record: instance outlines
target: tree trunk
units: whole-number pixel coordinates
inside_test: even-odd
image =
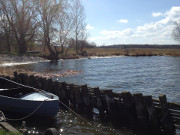
[[[10,52],[11,52],[11,48],[10,39],[8,37],[7,42],[7,51]]]
[[[21,39],[19,43],[19,54],[23,55],[27,50],[27,45],[24,39]]]
[[[6,34],[6,38],[7,50],[9,52],[11,52],[11,49],[10,38],[8,34]]]
[[[59,54],[57,53],[51,48],[49,40],[46,44],[48,50],[50,54],[47,58],[50,60],[58,60],[58,56]]]
[[[76,35],[76,54],[78,54],[78,42],[77,39],[78,41],[77,37],[77,33]]]

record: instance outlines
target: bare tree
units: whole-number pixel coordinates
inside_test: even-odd
[[[43,39],[42,40],[45,45],[47,48],[50,54],[49,58],[52,59],[58,59],[58,55],[62,52],[60,50],[59,52],[58,46],[56,40],[57,42],[58,29],[58,25],[57,23],[59,18],[59,14],[61,11],[61,7],[62,1],[50,0],[34,0],[34,2],[36,6],[36,10],[38,11],[39,15],[39,21],[41,22],[41,26],[40,30],[43,35]]]
[[[11,35],[12,31],[11,26],[10,27],[9,23],[7,19],[3,14],[2,10],[0,12],[0,38],[2,42],[3,40],[6,46],[6,50],[10,52],[11,50],[11,37],[12,33]],[[3,8],[0,8],[1,9]]]
[[[38,27],[38,23],[36,19],[36,12],[33,7],[34,7],[33,2],[28,0],[0,0],[0,3],[2,7],[2,10],[3,14],[7,19],[11,27],[17,43],[19,52],[21,54],[25,53],[27,49],[27,43],[33,39],[36,33]]]
[[[76,54],[78,54],[78,41],[82,33],[85,29],[86,25],[85,21],[86,15],[85,17],[84,9],[83,5],[82,5],[80,0],[74,0],[74,4],[73,8],[74,12],[74,28],[75,34],[74,32],[75,36],[75,40],[76,42],[75,44]]]
[[[66,47],[66,54],[69,46],[69,39],[72,38],[73,34],[74,20],[72,19],[74,14],[73,15],[72,5],[71,1],[64,1],[63,5],[62,3],[61,6],[61,12],[59,14],[58,27],[58,31],[59,35],[58,42],[57,42],[61,47],[61,54],[65,53],[64,52],[64,47]]]
[[[172,36],[174,39],[175,40],[179,42],[180,42],[180,20],[179,22],[175,22],[175,26],[172,32]]]

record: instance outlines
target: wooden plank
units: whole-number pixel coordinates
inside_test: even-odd
[[[176,129],[179,129],[180,131],[180,125],[177,125],[175,124]]]
[[[6,122],[0,122],[0,126],[1,126],[5,129],[11,132],[15,133],[19,133],[19,131],[12,126]]]
[[[180,104],[171,102],[166,102],[168,103],[168,107],[171,109],[179,110],[180,112]],[[158,104],[160,101],[157,99],[153,99],[154,104]]]
[[[172,113],[180,115],[180,111],[178,110],[169,109],[170,113]]]
[[[153,99],[153,102],[159,103],[160,101],[157,99]]]
[[[172,117],[176,117],[180,118],[180,114],[173,112],[170,111],[170,115],[171,113]]]
[[[168,105],[170,109],[179,110],[180,112],[180,104],[169,102],[168,101]]]

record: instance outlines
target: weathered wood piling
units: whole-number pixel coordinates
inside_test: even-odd
[[[79,85],[69,84],[65,82],[60,82],[49,79],[39,77],[31,75],[23,74],[22,73],[18,74],[15,71],[14,78],[11,79],[22,84],[41,89],[48,91],[54,94],[58,95],[60,100],[63,104],[60,104],[60,108],[64,106],[64,104],[69,107],[75,111],[87,117],[92,119],[94,114],[93,110],[95,109],[99,111],[98,114],[100,120],[104,122],[110,122],[116,128],[120,128],[124,127],[132,129],[139,130],[147,131],[153,133],[163,132],[167,134],[174,134],[176,128],[180,128],[180,104],[178,104],[167,102],[166,95],[160,95],[158,99],[153,99],[152,96],[145,96],[141,93],[131,94],[130,92],[126,92],[116,93],[111,90],[101,90],[97,87],[91,88],[86,85]]]

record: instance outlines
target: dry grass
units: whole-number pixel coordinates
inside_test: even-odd
[[[180,56],[180,49],[162,49],[146,48],[130,48],[126,49],[114,48],[85,48],[87,49],[83,49],[91,56],[105,56],[120,55],[137,56],[150,56],[155,55],[159,56],[164,55],[176,56]],[[71,58],[75,57],[76,55],[75,49],[71,48],[67,49],[65,47],[65,53],[62,57],[61,55],[59,56],[60,58],[67,57]],[[49,55],[48,51],[46,49],[46,51],[39,54],[40,57]],[[38,51],[42,51],[42,49],[40,50],[36,50]]]
[[[180,49],[146,49],[142,48],[128,49],[112,48],[89,48],[91,49],[86,49],[87,53],[91,54],[90,55],[100,56],[104,56],[121,55],[138,56],[154,56],[152,55],[157,56],[167,55],[174,56],[180,56]]]

